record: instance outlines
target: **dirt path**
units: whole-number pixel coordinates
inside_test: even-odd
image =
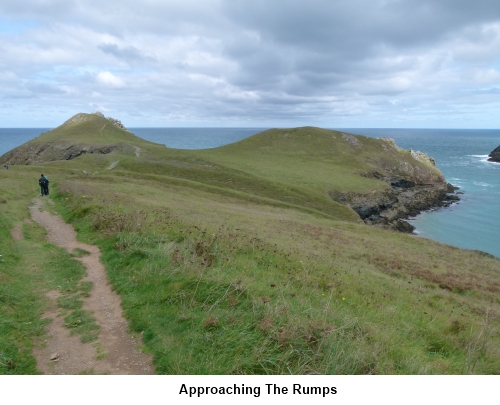
[[[120,303],[120,297],[112,291],[107,281],[104,266],[99,262],[100,252],[98,247],[78,242],[76,238],[76,233],[71,225],[67,224],[59,217],[40,210],[43,204],[39,197],[33,201],[33,206],[29,207],[31,215],[34,221],[46,228],[48,235],[48,241],[62,247],[71,252],[76,248],[84,249],[91,254],[78,259],[86,266],[87,274],[81,281],[91,281],[93,285],[89,298],[83,298],[83,309],[92,311],[96,320],[100,327],[98,341],[91,343],[82,344],[78,335],[69,336],[69,330],[64,327],[64,317],[56,315],[61,311],[55,306],[59,291],[51,291],[46,294],[52,301],[52,308],[44,314],[44,318],[49,318],[53,320],[48,326],[49,334],[45,347],[33,350],[37,360],[38,368],[46,374],[79,374],[84,373],[107,374],[128,374],[137,375],[155,373],[151,364],[151,356],[140,352],[137,348],[142,343],[137,339],[133,339],[128,333],[128,322],[123,318]]]
[[[21,224],[16,224],[12,230],[11,231],[11,235],[14,240],[22,240],[23,238]]]

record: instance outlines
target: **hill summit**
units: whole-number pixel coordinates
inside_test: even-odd
[[[51,161],[70,160],[82,155],[90,153],[107,154],[117,150],[129,149],[133,151],[145,143],[153,144],[136,137],[118,120],[110,117],[104,117],[103,113],[97,112],[92,114],[80,113],[75,115],[56,128],[41,134],[36,138],[8,152],[0,157],[0,163],[11,165],[31,165]]]

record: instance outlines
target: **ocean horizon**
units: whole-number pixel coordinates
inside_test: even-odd
[[[410,220],[415,227],[417,235],[462,248],[484,251],[500,258],[500,244],[497,240],[497,231],[500,227],[500,206],[498,202],[500,195],[500,164],[487,161],[487,155],[500,144],[500,130],[492,129],[437,129],[331,128],[347,132],[376,138],[384,136],[395,139],[397,145],[405,149],[419,150],[432,156],[448,182],[460,188],[460,201],[447,208],[441,208],[425,212]],[[218,147],[241,140],[268,128],[185,128],[168,128],[128,128],[132,133],[144,139],[178,149],[202,149]],[[0,128],[0,155],[36,137],[50,128]]]

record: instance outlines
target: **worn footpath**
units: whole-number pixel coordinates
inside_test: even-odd
[[[70,336],[70,331],[64,325],[64,316],[58,316],[60,310],[56,305],[59,291],[50,291],[46,294],[51,300],[51,307],[43,316],[52,320],[48,327],[48,334],[44,345],[34,350],[34,354],[37,360],[38,367],[44,374],[124,374],[141,375],[154,373],[150,355],[140,352],[141,343],[139,339],[129,336],[127,322],[122,315],[119,296],[113,291],[108,283],[104,267],[99,260],[100,252],[98,246],[88,245],[77,241],[76,233],[71,225],[65,223],[61,218],[41,209],[42,203],[40,197],[33,199],[33,205],[29,207],[32,218],[47,230],[48,241],[61,247],[70,252],[78,248],[87,251],[90,255],[78,258],[86,267],[87,275],[81,280],[93,282],[89,298],[83,298],[83,310],[91,310],[100,328],[97,342],[81,343],[78,335]]]

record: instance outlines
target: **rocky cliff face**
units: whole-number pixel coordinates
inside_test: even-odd
[[[375,178],[390,185],[389,189],[382,193],[374,191],[370,194],[360,194],[341,192],[329,192],[331,199],[350,206],[367,224],[410,233],[414,230],[414,227],[405,220],[423,211],[438,207],[446,207],[459,200],[455,193],[458,188],[446,183],[444,176],[439,171],[435,169],[436,163],[433,158],[424,153],[410,149],[410,154],[414,161],[423,164],[416,164],[409,161],[404,161],[388,163],[381,161],[376,164],[385,171],[385,175],[377,171],[365,174],[366,177]],[[398,147],[393,139],[387,138],[380,138],[384,142],[381,147],[385,150],[395,149],[400,152],[405,152],[402,148]]]
[[[499,146],[493,150],[488,156],[489,156],[488,161],[490,161],[500,163],[500,146]]]
[[[114,151],[132,147],[129,145],[122,145],[96,146],[81,144],[76,144],[72,142],[60,142],[53,142],[29,144],[25,144],[13,149],[0,157],[0,163],[11,165],[29,165],[41,163],[49,161],[66,160],[70,160],[87,153],[95,153],[106,154]]]
[[[404,220],[423,211],[438,207],[446,207],[459,200],[459,197],[454,194],[458,188],[444,182],[439,182],[432,184],[416,184],[412,181],[402,177],[381,178],[381,180],[391,185],[391,189],[385,192],[377,194],[362,194],[330,192],[329,194],[332,199],[343,204],[350,206],[367,224],[409,233],[413,232],[414,227]]]

